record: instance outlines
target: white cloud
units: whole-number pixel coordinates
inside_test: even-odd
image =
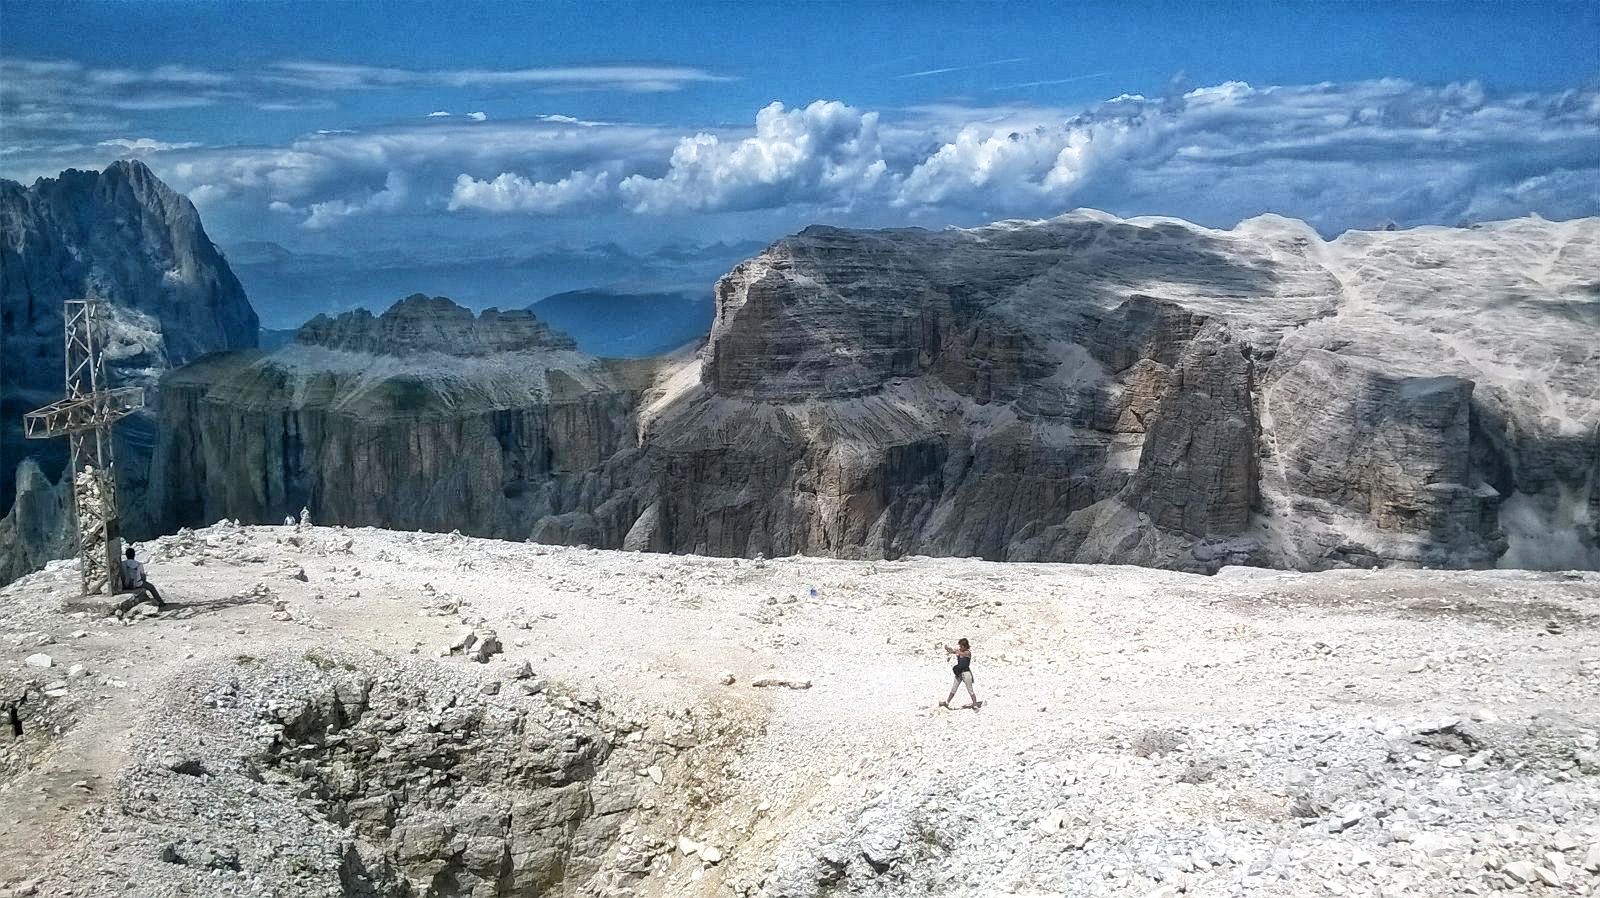
[[[1155,97],[1124,95],[1081,111],[1012,104],[977,108],[947,104],[876,113],[821,99],[798,109],[773,102],[744,129],[698,130],[589,121],[551,113],[524,120],[472,119],[462,112],[359,133],[331,129],[273,147],[195,147],[130,136],[122,124],[86,139],[91,113],[79,113],[56,133],[8,134],[3,156],[11,176],[52,173],[39,159],[90,168],[129,151],[148,153],[159,175],[206,206],[248,220],[271,208],[317,230],[375,218],[473,213],[693,215],[732,234],[737,217],[716,214],[762,211],[761,221],[791,227],[811,222],[973,224],[996,218],[1049,215],[1083,204],[1122,214],[1163,213],[1221,226],[1267,210],[1306,219],[1325,232],[1395,220],[1403,225],[1541,214],[1554,218],[1600,214],[1600,88],[1505,96],[1471,83],[1440,88],[1388,81],[1262,88],[1233,82]],[[7,114],[6,123],[51,116],[47,109]]]
[[[477,180],[466,174],[458,175],[447,207],[453,211],[469,209],[493,212],[527,212],[548,214],[577,205],[601,200],[609,193],[610,174],[604,171],[592,173],[574,171],[556,182],[534,182],[522,176],[506,172],[491,180]]]
[[[18,143],[55,141],[70,133],[91,133],[103,139],[131,126],[124,119],[130,114],[142,122],[163,111],[215,107],[276,112],[330,110],[338,107],[328,96],[337,92],[392,88],[430,89],[522,88],[539,91],[610,91],[639,92],[676,91],[697,84],[733,80],[701,68],[678,65],[607,65],[488,69],[419,70],[309,61],[282,61],[257,70],[223,71],[168,64],[147,68],[93,66],[71,60],[0,58],[0,111],[8,138]],[[487,113],[473,112],[466,117],[482,123]]]
[[[695,67],[672,65],[609,65],[534,67],[518,69],[415,70],[354,64],[312,61],[287,61],[274,64],[266,77],[280,83],[320,90],[374,89],[424,85],[434,85],[458,88],[475,87],[516,86],[553,90],[617,90],[639,92],[653,92],[678,90],[695,83],[726,81],[731,79]]]
[[[1517,215],[1536,209],[1563,216],[1600,213],[1600,187],[1563,194],[1575,184],[1600,184],[1600,90],[1492,97],[1476,82],[1432,89],[1393,79],[1359,83],[1259,88],[1235,81],[1160,99],[1124,95],[1078,115],[1016,129],[993,123],[963,125],[903,174],[894,197],[898,208],[992,209],[997,214],[1045,214],[1085,203],[1127,212],[1162,212],[1222,225],[1265,210],[1301,217],[1328,231],[1393,219],[1406,223]]]
[[[89,82],[98,85],[115,85],[153,83],[165,83],[207,87],[226,85],[231,81],[230,77],[220,73],[195,69],[179,65],[163,65],[147,70],[121,69],[99,69],[85,70],[84,74]]]
[[[97,145],[104,147],[119,147],[130,152],[139,153],[155,153],[191,149],[202,145],[195,142],[165,142],[146,137],[137,139],[121,138],[100,141]]]
[[[450,117],[452,113],[445,111],[435,111],[430,113],[426,116],[429,118],[446,117]]]
[[[579,119],[571,116],[556,114],[547,114],[536,116],[541,121],[555,123],[578,125],[584,127],[598,127],[604,123]]]
[[[256,102],[255,108],[263,111],[290,112],[330,110],[337,108],[337,104],[328,99],[284,99],[262,101]]]
[[[31,123],[17,120],[16,115],[44,111],[59,113],[76,110],[102,109],[146,111],[210,106],[241,95],[235,78],[228,74],[168,64],[147,69],[127,68],[97,68],[66,60],[0,59],[0,111],[4,111],[9,127],[28,129]]]
[[[843,209],[873,190],[886,171],[877,133],[878,113],[863,113],[838,101],[817,101],[804,108],[787,109],[777,101],[757,112],[755,136],[729,142],[714,134],[702,133],[681,139],[670,157],[666,174],[658,179],[638,174],[625,178],[618,186],[625,200],[635,212],[654,213],[682,210],[754,209],[796,203]]]
[[[283,147],[232,147],[183,151],[164,159],[156,170],[177,189],[187,192],[206,186],[214,197],[259,207],[278,201],[306,211],[314,204],[329,203],[316,221],[323,227],[351,217],[337,214],[347,208],[368,211],[368,197],[384,186],[392,172],[404,172],[410,189],[407,202],[412,211],[444,207],[457,176],[464,172],[475,178],[492,178],[500,172],[518,172],[533,182],[558,179],[571,171],[615,170],[637,158],[662,158],[669,152],[678,135],[663,129],[632,125],[610,125],[585,128],[538,121],[471,121],[459,115],[393,128],[361,132],[333,131],[305,136]]]
[[[301,223],[302,227],[313,230],[325,229],[349,217],[376,212],[395,212],[404,207],[410,192],[407,176],[399,171],[390,171],[386,177],[384,187],[362,198],[352,199],[334,199],[309,205],[309,216]]]

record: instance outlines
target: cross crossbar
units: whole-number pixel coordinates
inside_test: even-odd
[[[40,439],[62,436],[77,431],[93,429],[108,425],[144,406],[144,393],[142,387],[133,386],[101,390],[84,397],[62,399],[28,413],[24,417],[25,438]]]

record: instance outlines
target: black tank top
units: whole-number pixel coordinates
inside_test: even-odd
[[[958,655],[956,663],[952,669],[956,676],[969,672],[971,660],[970,656],[966,656]]]

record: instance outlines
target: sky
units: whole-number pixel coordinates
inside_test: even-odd
[[[249,291],[282,305],[285,322],[303,311],[267,277],[299,264],[296,291],[317,290],[313,269],[376,270],[449,289],[464,266],[511,272],[544,260],[529,289],[705,282],[739,253],[810,224],[942,227],[1051,216],[1085,205],[1121,215],[1167,214],[1222,228],[1266,211],[1304,219],[1329,237],[1349,228],[1465,223],[1538,213],[1554,220],[1600,214],[1600,3],[625,3],[0,2],[0,176],[21,181],[137,157],[198,205],[210,236],[237,261]],[[514,289],[501,278],[461,287],[481,306]]]

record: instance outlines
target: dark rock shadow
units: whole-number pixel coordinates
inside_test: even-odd
[[[269,605],[258,597],[235,596],[211,600],[190,601],[168,598],[160,610],[160,618],[176,620],[189,620],[207,614],[219,612],[227,609],[251,605],[261,605],[265,607]]]

